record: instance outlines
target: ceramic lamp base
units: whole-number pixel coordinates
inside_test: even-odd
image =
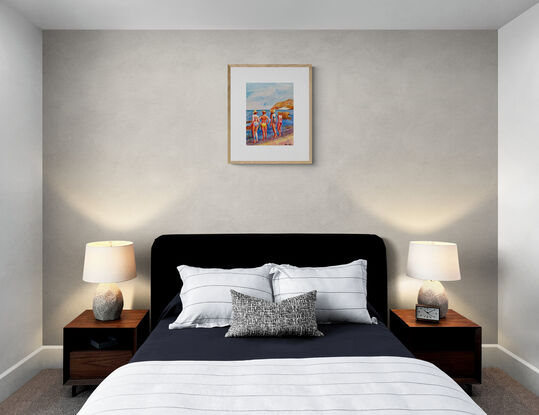
[[[93,300],[93,309],[94,315],[97,320],[106,321],[115,320],[119,319],[123,308],[123,298],[120,288],[114,283],[100,283],[97,288],[95,296]]]
[[[448,310],[448,298],[445,289],[442,284],[438,281],[426,280],[422,285],[419,291],[417,300],[418,304],[425,305],[440,306],[440,318],[444,318]]]

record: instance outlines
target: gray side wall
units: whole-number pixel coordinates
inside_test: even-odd
[[[539,297],[539,257],[537,253],[539,248],[539,190],[538,186],[539,164],[539,6],[536,6],[499,30],[499,253],[499,344],[539,368],[539,319],[536,314]]]
[[[40,31],[8,6],[0,2],[0,230],[0,303],[2,307],[2,316],[0,320],[0,373],[42,345],[42,35]]]

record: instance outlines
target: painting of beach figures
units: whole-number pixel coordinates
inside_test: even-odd
[[[228,162],[232,164],[312,164],[312,64],[228,64]]]
[[[250,146],[266,145],[285,146],[290,146],[294,145],[294,83],[279,82],[259,83],[246,82],[246,144]]]

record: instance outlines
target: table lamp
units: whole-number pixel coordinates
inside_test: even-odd
[[[448,299],[445,289],[439,281],[453,281],[461,279],[458,256],[457,246],[455,243],[443,242],[421,241],[410,241],[407,266],[407,275],[414,278],[425,280],[419,291],[417,300],[419,304],[440,306],[440,318],[445,317],[448,309]]]
[[[125,241],[101,241],[88,243],[86,245],[83,274],[83,280],[87,282],[99,283],[93,301],[93,309],[94,315],[97,320],[106,321],[119,319],[123,308],[123,297],[121,291],[116,283],[129,280],[136,277],[136,268],[133,242]]]

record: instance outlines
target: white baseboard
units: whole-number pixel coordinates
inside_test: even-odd
[[[0,374],[0,403],[17,390],[43,369],[52,368],[62,368],[62,346],[41,346],[5,371]]]
[[[502,346],[498,344],[482,344],[482,367],[496,367],[501,369],[527,388],[539,396],[539,369]]]

